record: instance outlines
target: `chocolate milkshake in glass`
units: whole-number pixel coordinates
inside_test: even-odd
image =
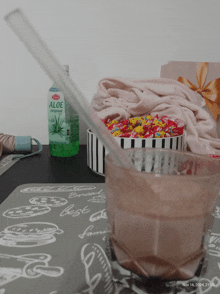
[[[212,213],[215,207],[220,185],[220,162],[207,156],[199,155],[190,152],[166,150],[162,149],[141,148],[124,150],[132,160],[138,171],[127,169],[118,165],[111,153],[106,156],[107,211],[110,227],[109,237],[113,247],[114,253],[120,266],[146,281],[146,279],[157,278],[164,281],[187,280],[193,278],[198,271],[201,261],[205,261],[206,253],[205,244],[208,237],[208,232],[211,228],[213,223]]]

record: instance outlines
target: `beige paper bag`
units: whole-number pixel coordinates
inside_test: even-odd
[[[176,80],[180,77],[187,78],[191,83],[197,87],[199,87],[196,74],[198,67],[198,63],[196,62],[178,61],[171,61],[167,63],[169,64],[163,65],[161,66],[161,70],[160,77],[166,78],[170,78]],[[209,62],[208,65],[208,69],[204,85],[203,87],[204,87],[210,82],[220,78],[220,63],[216,62]],[[214,119],[213,115],[207,106],[204,98],[198,93],[197,94],[199,99],[202,99],[203,101],[202,105],[210,115],[212,119],[213,121]],[[216,129],[218,137],[219,139],[220,137],[220,116],[218,115],[216,123]]]

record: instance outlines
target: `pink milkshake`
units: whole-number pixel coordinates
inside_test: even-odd
[[[106,156],[107,208],[109,221],[111,228],[110,238],[119,264],[126,269],[141,276],[148,277],[157,277],[170,280],[186,280],[194,276],[201,260],[205,255],[204,240],[208,230],[212,225],[212,214],[219,191],[220,175],[220,163],[205,156],[201,156],[190,153],[166,150],[144,149],[129,149],[128,154],[136,153],[135,164],[141,171],[134,172],[121,167],[113,162],[111,155]],[[145,172],[142,170],[149,170],[149,165],[152,165],[152,172]],[[148,158],[146,167],[146,153]]]

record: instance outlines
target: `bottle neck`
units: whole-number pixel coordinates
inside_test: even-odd
[[[58,86],[54,83],[53,84],[51,88],[51,89],[54,88],[52,89],[57,89],[58,92],[59,90]],[[65,68],[66,75],[69,76],[69,70]]]

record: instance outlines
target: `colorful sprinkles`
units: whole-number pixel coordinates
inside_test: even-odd
[[[179,136],[183,134],[184,125],[181,121],[177,119],[173,120],[166,116],[162,116],[160,119],[158,115],[153,116],[149,115],[145,116],[132,117],[132,118],[120,121],[114,120],[109,119],[109,118],[102,120],[103,122],[114,137],[141,138],[159,138]]]

